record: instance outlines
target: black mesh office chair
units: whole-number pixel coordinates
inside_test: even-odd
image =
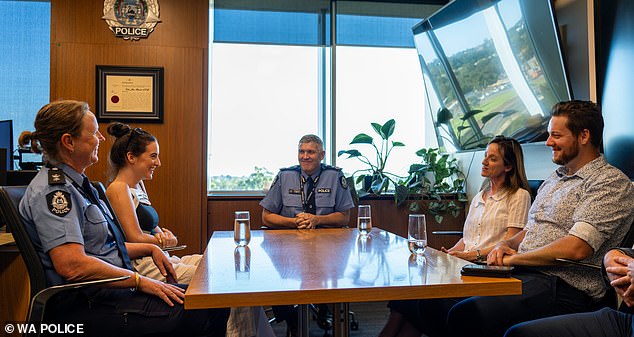
[[[20,201],[24,195],[26,188],[25,186],[4,186],[0,188],[0,208],[11,231],[28,271],[30,282],[31,301],[26,322],[39,325],[44,319],[45,312],[47,301],[55,295],[61,292],[93,285],[125,280],[128,276],[91,281],[66,284],[57,286],[49,286],[46,278],[44,269],[38,255],[19,215],[18,207]],[[39,335],[39,333],[32,334],[27,332],[24,336]]]
[[[599,301],[597,305],[597,309],[604,307],[609,307],[615,309],[618,307],[618,297],[613,287],[609,287],[605,296]],[[633,222],[626,233],[619,246],[620,247],[629,248],[633,247],[634,243],[634,222]],[[590,269],[601,270],[602,267],[600,265],[596,265],[590,264],[568,259],[560,258],[555,259],[563,264],[576,265],[586,267]]]

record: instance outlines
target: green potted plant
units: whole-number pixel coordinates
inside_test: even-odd
[[[417,156],[421,157],[421,162],[410,165],[408,178],[398,181],[395,191],[395,198],[397,205],[401,206],[408,202],[409,212],[416,213],[424,211],[434,216],[437,223],[441,223],[445,213],[457,217],[462,209],[460,205],[467,201],[464,190],[465,182],[465,176],[460,169],[457,160],[448,154],[441,154],[439,148],[423,148],[416,152]]]
[[[375,144],[373,137],[364,133],[357,134],[350,143],[350,145],[358,145],[363,144],[370,145],[374,152],[376,158],[372,159],[355,149],[345,150],[339,150],[338,157],[347,154],[349,158],[356,158],[368,167],[356,171],[351,175],[356,177],[356,184],[363,183],[362,187],[359,191],[359,198],[371,193],[376,194],[380,194],[389,190],[390,185],[396,186],[396,180],[401,177],[384,170],[391,152],[395,147],[402,147],[406,145],[401,142],[395,141],[389,141],[395,130],[395,120],[391,119],[383,124],[371,123],[372,128],[380,137],[380,144]]]

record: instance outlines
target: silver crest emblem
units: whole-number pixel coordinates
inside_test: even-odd
[[[141,38],[147,38],[159,21],[159,6],[157,0],[104,0],[103,18],[116,36],[128,40],[138,40]]]
[[[68,206],[68,202],[63,192],[60,191],[56,191],[52,198],[51,204],[52,208],[51,211],[57,214],[63,214],[68,213],[69,209]]]

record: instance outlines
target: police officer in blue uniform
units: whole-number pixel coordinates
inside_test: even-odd
[[[132,270],[130,259],[151,255],[164,276],[169,278],[176,276],[172,266],[158,246],[144,243],[125,243],[123,232],[84,174],[85,169],[98,161],[98,146],[105,139],[99,131],[96,118],[85,102],[71,101],[56,101],[41,108],[36,117],[35,132],[23,132],[20,137],[21,146],[29,143],[34,151],[43,152],[47,162],[29,185],[19,207],[20,214],[42,262],[49,286],[68,282],[93,280],[128,275],[128,279],[111,283],[104,287],[96,286],[61,293],[47,302],[47,320],[56,323],[86,324],[84,330],[89,336],[193,335],[225,336],[228,309],[193,310],[185,311],[183,305],[185,286],[166,283],[142,276]]]
[[[262,220],[265,225],[272,228],[291,228],[306,229],[322,227],[340,227],[348,225],[350,214],[350,209],[354,207],[353,200],[345,178],[340,169],[321,163],[325,155],[321,139],[315,135],[304,135],[299,142],[298,157],[299,165],[280,170],[267,194],[260,204],[263,208]]]
[[[347,226],[350,218],[350,209],[355,206],[349,189],[341,169],[321,163],[325,156],[322,139],[315,135],[305,135],[300,139],[298,147],[298,165],[280,170],[267,194],[260,204],[263,208],[262,220],[265,225],[271,228],[287,228],[308,229],[324,227],[340,227]],[[292,306],[273,306],[273,311],[278,321],[286,320],[291,336],[296,333],[297,312]],[[318,323],[331,325],[333,321],[326,305],[319,305]]]

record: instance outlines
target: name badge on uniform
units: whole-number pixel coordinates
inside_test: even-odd
[[[331,189],[329,188],[319,188],[317,191],[317,193],[331,193]]]
[[[301,193],[300,189],[289,189],[288,192],[290,194],[301,194]]]

